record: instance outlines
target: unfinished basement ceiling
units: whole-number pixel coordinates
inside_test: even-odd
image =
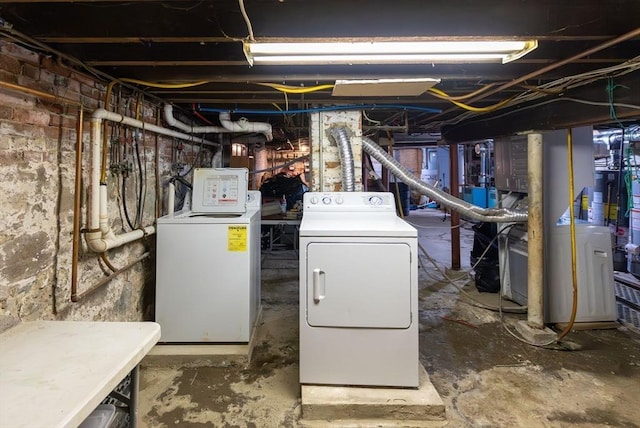
[[[539,48],[522,58],[508,64],[468,64],[248,66],[241,44],[250,34],[238,0],[194,1],[109,0],[101,1],[49,1],[23,0],[0,3],[1,33],[7,39],[63,54],[65,63],[72,57],[108,76],[168,84],[208,82],[186,88],[157,88],[140,85],[149,93],[190,113],[193,108],[258,111],[263,114],[241,114],[254,120],[269,121],[290,136],[303,136],[307,124],[302,113],[284,116],[277,110],[299,110],[322,106],[353,104],[367,104],[365,126],[403,130],[410,134],[440,132],[453,141],[473,140],[533,128],[548,129],[587,123],[612,123],[610,103],[614,102],[616,117],[622,121],[640,117],[640,88],[640,29],[637,18],[640,14],[639,0],[477,0],[244,0],[244,4],[255,38],[443,38],[497,37],[539,40]],[[299,87],[332,86],[337,79],[441,78],[436,88],[455,98],[491,85],[487,91],[461,102],[481,108],[518,96],[501,109],[479,115],[456,106],[428,92],[417,96],[332,96],[332,87],[302,94],[286,94],[258,83],[273,83]],[[590,73],[569,83],[580,83],[572,89],[558,79]],[[218,115],[202,112],[215,124]],[[595,70],[607,69],[592,79]],[[427,110],[443,110],[439,114]]]

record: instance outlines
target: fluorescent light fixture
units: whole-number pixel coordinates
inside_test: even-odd
[[[480,40],[448,41],[410,41],[384,41],[272,42],[264,41],[244,42],[243,49],[250,65],[257,64],[384,64],[460,63],[485,62],[500,62],[505,63],[522,57],[537,47],[537,40]]]

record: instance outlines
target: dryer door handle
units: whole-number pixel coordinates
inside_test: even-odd
[[[313,270],[313,294],[314,302],[318,303],[325,298],[325,273],[320,269],[317,268]]]

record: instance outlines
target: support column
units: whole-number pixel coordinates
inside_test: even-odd
[[[459,228],[460,222],[460,217],[458,211],[451,210],[450,214],[451,216],[451,270],[460,270],[461,266],[460,257],[460,232]],[[459,167],[458,144],[454,143],[449,143],[450,175],[450,192],[452,196],[459,197]]]
[[[544,285],[544,237],[543,232],[544,228],[543,213],[543,147],[541,134],[529,134],[527,150],[528,170],[528,266],[527,287],[528,323],[531,327],[542,329],[544,325],[543,289]]]

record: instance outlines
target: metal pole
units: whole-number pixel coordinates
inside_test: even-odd
[[[528,268],[527,285],[528,323],[532,328],[544,329],[543,293],[544,283],[544,242],[543,193],[543,147],[541,134],[528,134],[528,145],[527,155],[528,167]]]
[[[460,216],[457,211],[451,210],[451,269],[456,270],[460,270],[461,266],[460,257],[460,232],[459,228],[460,222]],[[450,194],[455,197],[459,197],[459,167],[458,144],[452,142],[449,146],[450,172]]]

